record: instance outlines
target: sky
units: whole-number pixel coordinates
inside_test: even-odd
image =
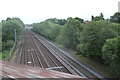
[[[30,24],[40,22],[45,20],[46,19],[50,18],[67,19],[69,17],[79,17],[85,20],[91,20],[91,16],[99,16],[102,11],[103,14],[105,19],[109,18],[116,12],[118,12],[118,3],[120,0],[0,0],[0,11],[1,9],[0,16],[0,20],[6,20],[7,17],[17,17],[21,19],[25,24]]]

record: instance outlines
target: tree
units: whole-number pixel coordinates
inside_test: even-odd
[[[8,46],[12,47],[9,45],[11,44],[6,44],[13,41],[14,39],[14,29],[16,29],[17,36],[17,40],[18,39],[22,32],[24,27],[24,23],[18,18],[14,18],[10,19],[8,17],[6,21],[2,21],[2,42],[3,46],[2,44],[2,50],[8,49]]]
[[[84,20],[78,17],[75,18],[75,19],[81,22],[82,24]]]
[[[46,21],[39,23],[34,23],[33,26],[33,31],[34,31],[43,36],[47,38],[49,38],[49,39],[54,41],[58,35],[59,34],[61,25],[56,24],[52,22]]]
[[[102,54],[101,50],[103,45],[104,45],[106,39],[115,37],[117,34],[116,35],[114,30],[113,32],[113,30],[109,28],[112,24],[110,22],[104,21],[92,21],[87,24],[85,24],[82,32],[81,38],[81,42],[78,47],[80,50],[78,51],[80,51],[82,55],[86,56],[99,61],[102,61]]]
[[[82,27],[79,21],[75,19],[71,18],[69,18],[68,17],[67,22],[65,25],[65,27],[64,27],[62,36],[64,40],[63,44],[67,47],[69,48],[76,49],[77,44],[81,42],[79,41],[80,35],[80,31],[82,31]]]
[[[11,20],[11,18],[7,18],[6,21]]]
[[[102,48],[102,54],[103,52],[102,56],[104,60],[104,63],[108,65],[109,65],[109,70],[113,73],[115,74],[113,75],[117,75],[115,76],[120,77],[120,49],[119,51],[120,47],[120,36],[118,36],[116,37],[111,39],[107,39],[103,47]]]
[[[104,16],[103,13],[100,13],[100,15],[95,17],[93,15],[91,19],[93,20],[91,21],[95,21],[104,20]]]
[[[92,14],[91,20],[93,21],[94,20],[94,16]]]
[[[100,13],[100,16],[101,20],[104,20],[104,16],[103,13]]]
[[[113,22],[120,23],[120,12],[116,12],[113,16],[110,17],[110,21]]]
[[[51,18],[44,21],[46,21],[51,22],[56,24],[63,25],[67,22],[65,21],[67,20],[63,19]]]

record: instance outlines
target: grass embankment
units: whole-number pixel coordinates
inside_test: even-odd
[[[110,73],[107,66],[104,65],[98,62],[91,59],[85,57],[81,55],[76,54],[77,52],[73,50],[66,48],[65,46],[52,41],[51,42],[64,50],[68,52],[75,58],[79,61],[88,66],[92,69],[106,78],[114,78],[114,76],[110,74]]]

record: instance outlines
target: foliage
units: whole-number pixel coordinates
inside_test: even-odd
[[[77,44],[81,41],[79,40],[80,36],[80,31],[82,31],[82,27],[79,21],[75,19],[71,18],[70,18],[66,21],[68,22],[64,25],[66,26],[64,27],[62,36],[64,40],[63,44],[67,47],[69,48],[76,49]]]
[[[47,21],[43,21],[45,22],[37,23],[33,24],[33,30],[38,33],[41,34],[41,35],[46,37],[49,38],[49,39],[54,41],[57,36],[58,36],[60,29],[61,26],[57,24],[52,23]]]
[[[1,60],[7,57],[9,53],[9,50],[5,50],[1,53],[0,54],[0,60]]]
[[[110,21],[113,22],[120,23],[120,12],[116,12],[113,16],[110,17]]]
[[[82,27],[80,21],[73,18],[68,18],[66,24],[63,26],[61,26],[52,22],[50,21],[52,20],[45,20],[44,22],[38,23],[34,23],[33,26],[33,30],[38,33],[41,34],[41,35],[46,37],[50,39],[51,40],[56,41],[63,44],[67,47],[71,48],[76,49],[76,47],[79,42],[80,32],[82,29]]]
[[[67,22],[66,21],[65,19],[61,19],[52,18],[48,19],[45,21],[51,22],[56,24],[63,25]]]
[[[106,42],[102,48],[103,55],[102,56],[105,61],[103,62],[108,65],[109,65],[109,68],[112,73],[115,73],[113,74],[119,77],[120,75],[120,66],[119,68],[120,64],[120,50],[119,52],[120,46],[120,36],[115,37],[117,38],[107,39]]]
[[[119,70],[120,63],[119,56],[120,58],[120,53],[117,52],[119,52],[117,46],[118,43],[117,42],[119,38],[118,36],[120,36],[120,24],[111,22],[108,18],[108,20],[105,20],[103,15],[101,12],[100,16],[95,16],[97,17],[92,16],[92,21],[85,23],[87,24],[82,23],[83,20],[82,19],[77,17],[75,18],[68,18],[64,25],[60,26],[57,22],[58,19],[54,18],[55,19],[49,19],[43,22],[39,23],[37,23],[33,24],[33,30],[38,33],[45,37],[50,39],[58,43],[62,44],[66,47],[70,49],[74,49],[75,50],[82,55],[86,57],[90,58],[108,66],[112,73],[115,73],[115,75],[120,76],[120,68]]]
[[[95,17],[93,15],[92,17],[92,21],[95,21],[104,20],[104,17],[102,12],[100,15]]]
[[[11,49],[14,43],[14,41],[12,40],[7,40],[7,42],[6,42],[4,47],[6,48],[4,49]]]
[[[2,50],[6,50],[11,48],[9,47],[12,47],[14,39],[14,31],[16,28],[16,33],[18,38],[20,36],[22,32],[24,27],[24,23],[18,18],[7,18],[6,21],[2,21],[2,42],[3,46],[2,44]],[[10,41],[10,42],[9,43],[9,41]]]
[[[81,22],[82,24],[83,22],[85,20],[78,17],[75,18],[75,19]]]
[[[56,36],[55,41],[60,44],[64,44],[62,43],[66,40],[64,38],[63,40],[64,30],[64,26],[61,26],[60,29],[59,34]]]
[[[101,60],[102,52],[101,54],[101,49],[104,44],[106,39],[115,37],[117,34],[116,32],[109,28],[112,24],[110,22],[104,21],[92,21],[90,22],[89,23],[84,25],[84,30],[82,32],[81,38],[81,42],[79,46],[77,47],[79,48],[82,55],[90,57],[94,59],[96,59]]]

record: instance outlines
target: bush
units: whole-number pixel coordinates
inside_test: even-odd
[[[50,22],[46,21],[45,22],[37,23],[33,24],[33,31],[34,31],[41,35],[47,37],[45,38],[49,38],[49,39],[54,41],[59,34],[61,27],[60,25]]]
[[[120,77],[120,50],[119,52],[120,46],[120,36],[116,36],[118,37],[111,39],[107,39],[103,47],[102,48],[102,53],[103,51],[102,57],[105,61],[103,62],[108,65],[109,65],[109,68],[112,73],[115,73],[113,74],[119,77]]]
[[[2,45],[3,43],[2,47],[2,51],[4,51],[6,49],[10,49],[10,47],[12,47],[14,39],[14,31],[16,28],[16,32],[17,38],[19,38],[18,35],[19,37],[22,33],[24,28],[24,23],[18,18],[14,18],[10,19],[12,18],[7,18],[7,20],[6,21],[2,21]],[[10,42],[9,43],[9,41],[10,41]]]
[[[120,39],[120,37],[117,36],[120,35],[120,24],[110,22],[105,20],[93,21],[90,22],[86,24],[82,24],[81,22],[76,19],[72,18],[68,18],[66,24],[63,26],[61,26],[57,24],[55,24],[56,20],[52,19],[50,19],[40,23],[37,23],[33,24],[33,31],[34,31],[45,37],[50,39],[51,40],[55,41],[62,44],[66,47],[70,49],[72,49],[76,50],[82,55],[98,61],[99,62],[103,63],[109,66],[110,71],[114,73],[116,74],[114,75],[120,76],[120,67],[119,69],[120,63],[120,54],[118,50],[117,44],[120,43],[118,39]],[[120,44],[119,47],[120,49]],[[55,23],[52,23],[53,22]]]
[[[102,61],[102,54],[101,50],[103,45],[104,45],[106,39],[111,38],[113,38],[117,35],[114,30],[113,30],[109,27],[113,24],[112,23],[105,21],[93,21],[89,22],[90,23],[84,25],[84,27],[81,37],[81,43],[79,43],[83,45],[81,46],[79,46],[80,51],[82,55],[87,56],[93,59],[100,61]]]
[[[76,50],[77,45],[80,43],[80,35],[81,33],[80,32],[82,31],[82,27],[80,22],[77,20],[72,18],[68,18],[67,22],[64,27],[61,35],[62,35],[62,39],[65,41],[61,42],[68,48],[70,48]]]
[[[13,47],[14,43],[14,41],[10,40],[8,40],[5,45],[6,49],[11,49]]]
[[[2,23],[2,40],[5,41],[10,40],[14,40],[14,29],[16,29],[17,36],[21,35],[23,28],[22,24],[21,24],[17,21],[14,19],[13,20],[9,20]],[[8,35],[9,35],[9,36],[8,37]]]

